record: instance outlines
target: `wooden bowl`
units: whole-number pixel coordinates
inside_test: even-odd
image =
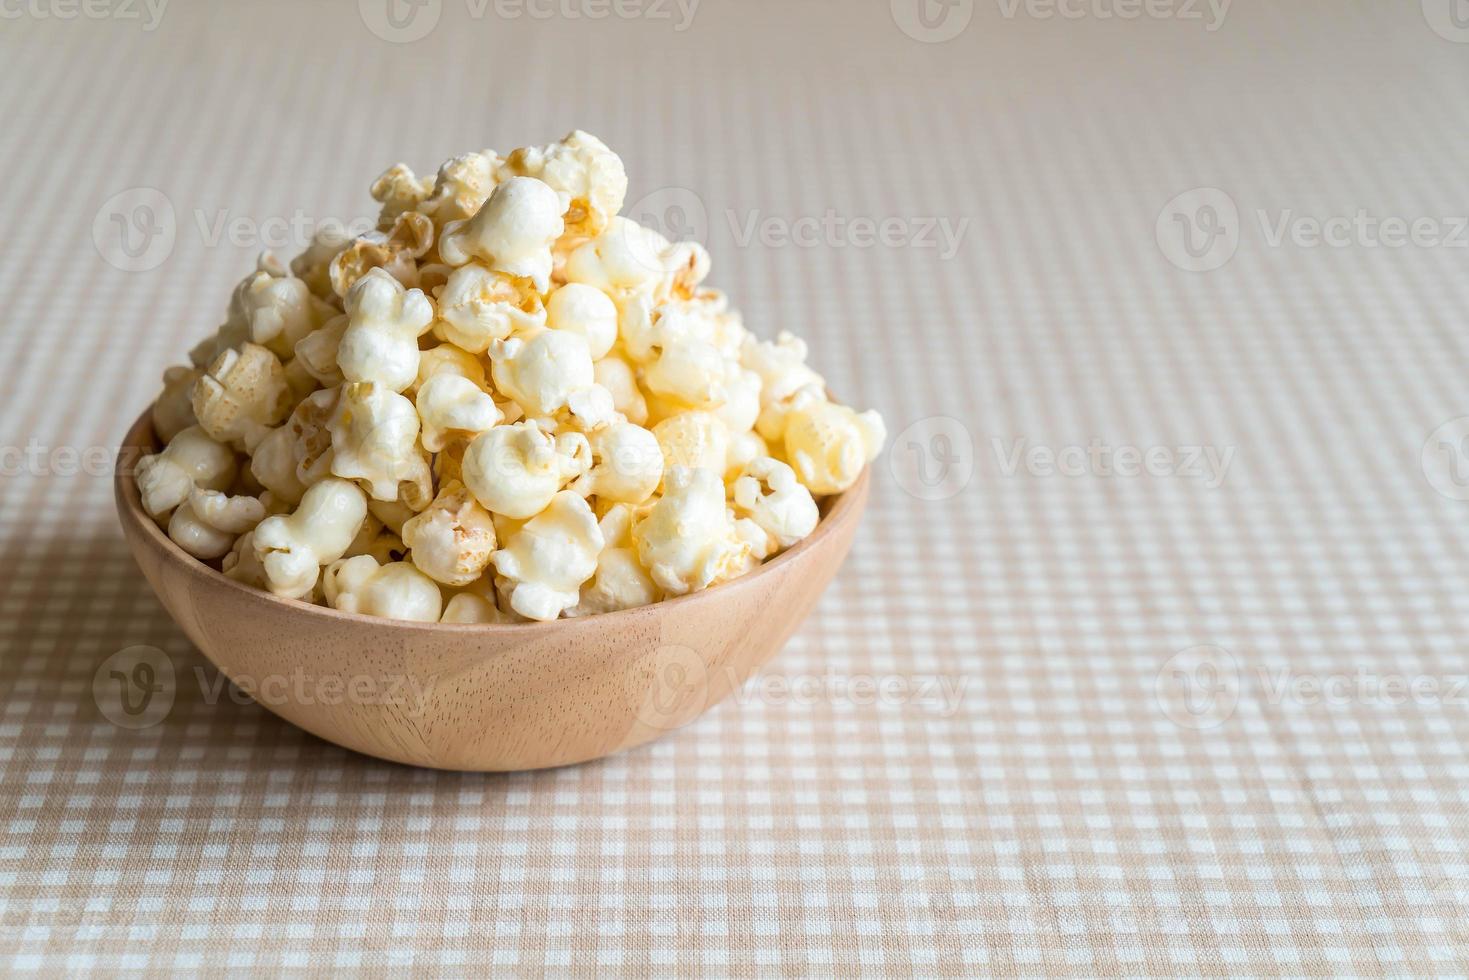
[[[846,492],[823,502],[823,518],[812,536],[745,576],[703,592],[631,610],[554,622],[505,625],[420,624],[363,616],[278,597],[233,581],[179,549],[143,510],[130,463],[157,446],[147,412],[130,428],[114,482],[120,520],[135,559],[162,604],[191,640],[227,676],[277,715],[324,739],[371,756],[414,765],[454,770],[513,771],[579,763],[636,746],[687,723],[728,695],[781,649],[829,583],[849,551],[868,493],[868,471]]]

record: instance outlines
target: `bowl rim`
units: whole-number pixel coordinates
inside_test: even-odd
[[[866,464],[855,482],[842,493],[831,496],[815,530],[800,542],[746,574],[712,588],[627,609],[581,617],[519,623],[428,623],[352,613],[281,596],[238,582],[183,551],[143,509],[135,477],[137,456],[126,466],[123,460],[130,450],[158,452],[150,406],[132,424],[121,442],[114,468],[114,491],[121,519],[139,527],[146,539],[176,565],[182,565],[190,578],[234,590],[247,599],[264,607],[317,616],[329,621],[421,632],[491,633],[509,638],[523,632],[545,635],[548,630],[572,631],[587,628],[587,624],[610,625],[679,605],[686,607],[730,597],[734,590],[753,588],[755,579],[803,559],[830,537],[838,523],[853,520],[861,513],[870,479],[871,465]]]

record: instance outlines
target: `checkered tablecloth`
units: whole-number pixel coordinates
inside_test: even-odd
[[[798,2],[531,0],[219,4],[31,0],[0,4],[0,555],[0,970],[180,973],[309,970],[511,975],[1469,974],[1469,553],[1469,377],[1466,368],[1469,19],[1451,0],[1396,3],[1013,0]],[[424,172],[454,152],[551,140],[575,126],[599,134],[625,157],[637,210],[708,242],[715,274],[759,333],[795,329],[842,398],[883,411],[891,430],[860,539],[841,575],[785,651],[739,695],[650,747],[566,770],[495,776],[419,771],[367,759],[312,738],[230,691],[168,618],[131,562],[113,516],[107,457],[168,366],[221,319],[228,291],[264,244],[293,254],[316,223],[370,216],[367,184],[400,158]],[[175,672],[167,714],[145,728],[100,707],[110,657],[131,646],[158,647]]]

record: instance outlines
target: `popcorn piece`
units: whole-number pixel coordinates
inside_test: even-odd
[[[196,487],[213,490],[222,490],[230,486],[237,474],[236,455],[230,447],[214,440],[199,426],[192,426],[179,433],[160,453],[144,456],[137,466],[136,479],[144,509],[157,520],[161,520],[171,511],[185,501]]]
[[[394,533],[401,537],[405,523],[414,517],[417,512],[400,501],[384,501],[369,499],[368,504],[369,511],[373,517]]]
[[[445,606],[440,622],[447,624],[500,624],[516,621],[500,611],[491,598],[471,592],[461,592],[452,596]]]
[[[466,450],[462,466],[463,481],[481,505],[494,514],[520,519],[532,517],[544,509],[567,482],[585,473],[591,466],[591,451],[586,437],[578,433],[565,433],[556,438],[544,431],[535,419],[516,424],[498,426],[476,437]]]
[[[333,291],[337,297],[345,298],[353,285],[371,270],[380,268],[406,287],[417,287],[419,280],[417,261],[433,247],[434,225],[428,217],[415,211],[399,214],[391,232],[372,231],[355,238],[330,261],[329,275]]]
[[[384,501],[399,500],[401,482],[432,486],[429,466],[417,444],[421,422],[413,403],[403,396],[372,382],[345,384],[327,428],[331,431],[333,458],[330,472],[339,478],[363,480],[372,498]]]
[[[341,388],[330,388],[312,393],[299,403],[286,424],[292,436],[292,454],[295,461],[297,480],[307,488],[329,475],[333,461],[332,434],[328,426],[340,399]],[[257,454],[261,447],[256,445]]]
[[[230,552],[223,557],[222,570],[226,577],[255,588],[265,589],[266,585],[265,569],[255,552],[253,531],[244,533],[236,540]]]
[[[352,242],[352,238],[343,227],[333,225],[324,225],[317,229],[308,248],[290,262],[291,273],[306,283],[313,296],[328,300],[337,298],[331,279],[331,270],[334,259]]]
[[[298,475],[295,453],[296,439],[290,426],[283,425],[268,433],[256,446],[250,462],[249,471],[254,478],[278,500],[291,504],[298,503],[307,488]]]
[[[712,410],[725,424],[731,435],[746,433],[754,427],[760,414],[760,399],[762,384],[760,376],[753,371],[740,368],[736,363],[724,362],[725,378],[722,385],[724,394],[724,401]]]
[[[738,477],[745,467],[757,458],[771,455],[769,448],[764,439],[754,430],[731,435],[725,465],[725,477],[727,482],[731,482]]]
[[[312,294],[306,282],[298,278],[288,276],[278,277],[265,272],[260,272],[242,283],[236,294],[236,301],[249,328],[248,340],[263,346],[282,358],[291,356],[296,343],[319,325],[325,317],[326,311]]]
[[[663,256],[669,247],[668,241],[655,230],[643,227],[628,217],[615,216],[600,234],[578,246],[567,259],[564,272],[568,281],[593,286],[615,297],[653,288],[666,277],[666,270]]]
[[[586,341],[591,358],[595,361],[605,357],[617,339],[618,313],[616,306],[607,295],[594,287],[579,283],[567,283],[551,293],[546,304],[546,325],[554,329],[578,333]]]
[[[201,427],[215,440],[230,443],[250,451],[265,436],[269,429],[283,421],[291,409],[291,392],[281,363],[271,351],[247,342],[238,350],[226,350],[215,359],[204,376],[198,379],[192,391],[192,407]]]
[[[450,342],[446,342],[428,350],[421,352],[418,376],[412,391],[420,388],[432,377],[443,374],[451,374],[466,378],[482,389],[486,388],[487,382],[484,366],[478,357]]]
[[[563,232],[562,210],[556,192],[544,182],[528,177],[510,177],[497,186],[484,205],[467,221],[452,221],[445,225],[439,240],[439,254],[449,265],[462,266],[472,258],[479,258],[493,271],[531,279],[542,293],[548,289],[552,265],[551,246]]]
[[[638,387],[632,367],[622,358],[612,355],[594,363],[594,378],[596,383],[606,388],[612,395],[615,410],[626,416],[629,421],[642,426],[648,421],[648,407],[645,397]]]
[[[527,341],[517,338],[495,342],[490,346],[491,374],[497,389],[514,399],[531,416],[551,415],[567,404],[568,397],[577,390],[594,384],[594,370],[586,342],[580,335],[571,332],[546,329]]]
[[[595,136],[576,129],[561,140],[543,147],[526,147],[512,151],[498,170],[503,180],[513,175],[539,178],[556,192],[561,203],[567,234],[588,237],[600,233],[623,206],[628,181],[621,159]]]
[[[490,270],[475,261],[454,270],[438,294],[440,320],[435,325],[435,335],[473,353],[484,353],[493,341],[507,338],[516,332],[528,334],[539,330],[546,323],[546,312],[533,280]]]
[[[740,353],[741,365],[759,375],[762,381],[761,392],[762,406],[787,400],[802,388],[814,387],[824,391],[826,381],[804,363],[808,352],[806,342],[783,330],[774,342],[757,340],[747,336]]]
[[[792,546],[813,532],[819,520],[819,511],[810,491],[798,481],[791,467],[767,455],[754,460],[745,466],[741,474],[732,485],[736,517],[749,518],[769,536],[769,543],[762,551],[762,556]]]
[[[453,434],[476,434],[490,430],[501,421],[502,415],[491,396],[468,378],[452,374],[442,374],[429,379],[416,393],[416,406],[422,425],[422,445],[430,452],[440,452]]]
[[[724,473],[729,449],[729,434],[723,422],[713,413],[693,411],[675,415],[656,424],[652,431],[663,451],[665,462],[665,471],[677,466],[706,469],[719,474]]]
[[[642,372],[642,381],[649,391],[684,408],[712,408],[724,404],[728,397],[725,381],[726,362],[716,347],[694,337],[677,335],[667,327],[664,320],[655,326],[651,352],[652,356]]]
[[[445,484],[429,508],[402,525],[403,543],[411,549],[410,558],[414,565],[431,578],[446,585],[460,587],[468,585],[480,577],[489,563],[496,544],[495,528],[490,514],[475,500],[460,482]]]
[[[347,315],[343,314],[334,317],[317,329],[308,334],[295,344],[293,361],[323,386],[332,387],[339,385],[345,380],[338,363],[338,354],[343,337],[351,321]]]
[[[440,167],[430,196],[417,209],[431,218],[438,229],[442,230],[447,223],[468,218],[480,210],[496,186],[497,180],[495,173],[501,162],[493,150],[487,150],[481,153],[470,153],[452,158]]]
[[[588,438],[594,463],[591,469],[570,487],[584,496],[594,495],[600,500],[631,504],[641,503],[653,494],[663,477],[664,461],[662,448],[653,432],[636,425],[623,422],[612,424],[592,432]]]
[[[874,411],[859,413],[844,405],[813,399],[790,412],[784,426],[785,455],[800,480],[814,494],[822,495],[841,492],[853,484],[866,464],[876,457],[885,439],[885,429],[881,417]]]
[[[388,169],[375,180],[370,189],[371,197],[383,205],[378,220],[378,230],[387,231],[393,228],[400,215],[407,211],[416,210],[433,190],[435,182],[433,178],[418,178],[407,164],[398,163]]]
[[[402,284],[381,269],[372,269],[353,285],[345,298],[349,322],[341,338],[337,359],[342,375],[351,382],[375,382],[395,392],[402,392],[417,379],[420,355],[416,339],[426,333],[433,320],[433,306],[419,289],[405,290]]]
[[[717,471],[676,465],[666,475],[664,493],[631,531],[641,563],[657,585],[673,596],[701,590],[735,575],[748,566],[749,545],[736,537],[734,523],[726,506],[724,484]]]
[[[597,521],[585,501],[573,492],[563,491],[555,495],[545,510],[530,520],[508,540],[504,549],[494,553],[493,560],[498,571],[510,584],[510,606],[519,614],[535,620],[552,620],[579,602],[581,584],[594,575],[605,542]]]
[[[180,432],[197,423],[192,406],[192,388],[204,371],[197,368],[175,366],[167,368],[163,377],[164,389],[154,402],[151,415],[154,431],[160,441],[166,445]]]
[[[320,566],[337,561],[352,544],[367,517],[367,497],[357,485],[346,480],[329,478],[309,487],[298,508],[292,514],[267,517],[254,529],[252,544],[256,559],[262,567],[266,588],[274,594],[300,599],[311,594],[320,576]]]
[[[637,607],[658,601],[662,597],[659,588],[639,562],[636,550],[631,545],[632,506],[618,503],[608,510],[599,523],[605,544],[597,559],[597,568],[593,578],[582,586],[578,604],[565,612],[570,617],[590,615]]]
[[[168,526],[168,536],[187,553],[202,560],[220,558],[229,552],[239,535],[250,531],[266,517],[265,508],[258,499],[248,496],[227,496],[219,491],[196,489],[174,512]]]
[[[377,560],[367,554],[332,562],[323,579],[324,592],[327,604],[340,611],[400,620],[424,622],[438,622],[442,608],[442,596],[438,586],[420,571],[407,562],[395,562],[380,566]]]

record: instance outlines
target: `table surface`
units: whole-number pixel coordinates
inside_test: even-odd
[[[293,969],[530,974],[1449,974],[1469,972],[1469,694],[1464,653],[1469,627],[1469,422],[1465,358],[1469,37],[1444,4],[1076,2],[916,3],[478,3],[432,0],[388,21],[383,3],[156,5],[38,0],[0,23],[2,486],[0,493],[0,967],[193,973]],[[759,333],[800,332],[835,391],[885,414],[891,434],[859,540],[841,575],[785,651],[741,694],[652,746],[563,771],[494,776],[415,771],[320,742],[228,692],[147,589],[117,531],[104,455],[188,346],[213,328],[261,244],[297,251],[304,226],[371,215],[367,184],[400,158],[424,172],[452,153],[550,140],[575,126],[600,134],[625,157],[639,214],[683,224],[710,245],[715,273]],[[167,716],[145,729],[112,723],[93,694],[114,653],[139,645],[160,648],[176,672]]]

